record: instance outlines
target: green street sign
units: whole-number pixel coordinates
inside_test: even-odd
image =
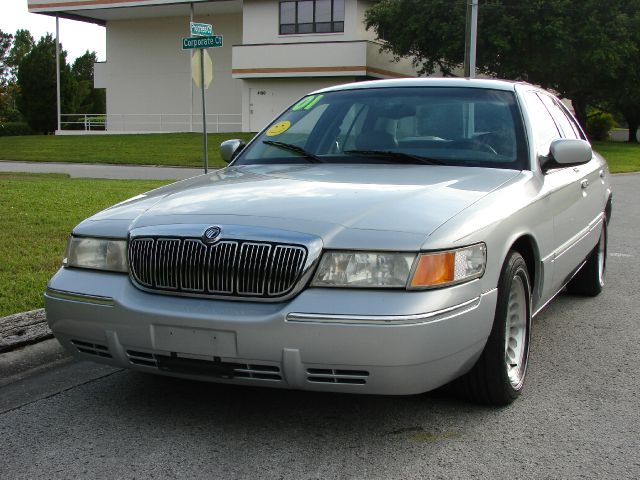
[[[194,22],[190,22],[190,30],[192,36],[213,36],[213,29],[211,24],[199,23]]]
[[[185,50],[192,49],[215,48],[223,46],[223,35],[213,35],[215,36],[199,37],[182,37],[182,49]]]

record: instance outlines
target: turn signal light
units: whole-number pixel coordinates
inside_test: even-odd
[[[477,278],[483,275],[486,263],[486,247],[484,243],[449,251],[420,254],[417,259],[415,268],[408,287],[412,289],[432,288],[459,283]]]

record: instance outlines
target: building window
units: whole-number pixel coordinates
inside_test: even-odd
[[[344,21],[345,9],[344,0],[285,0],[280,2],[280,24],[279,31],[280,35],[293,34],[324,33],[340,32],[344,32]]]

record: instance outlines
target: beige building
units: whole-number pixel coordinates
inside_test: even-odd
[[[373,2],[367,0],[28,0],[29,11],[101,24],[106,27],[106,61],[95,65],[95,86],[107,90],[107,130],[112,131],[199,131],[202,127],[200,91],[192,82],[191,61],[192,51],[181,50],[181,39],[190,35],[190,21],[213,24],[214,34],[224,35],[224,46],[207,50],[213,59],[214,80],[206,95],[209,131],[258,131],[277,114],[302,95],[319,88],[358,80],[415,76],[416,72],[409,61],[394,62],[391,55],[380,52],[381,43],[375,39],[375,34],[364,27],[364,14]]]

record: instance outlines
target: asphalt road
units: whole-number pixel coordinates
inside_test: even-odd
[[[607,288],[595,300],[560,295],[534,322],[530,368],[524,396],[507,408],[497,409],[468,404],[443,391],[411,397],[375,397],[231,387],[151,376],[84,363],[59,361],[49,369],[0,388],[0,478],[118,478],[323,479],[345,478],[368,479],[447,478],[534,479],[640,479],[640,374],[640,299],[636,274],[640,271],[640,253],[638,243],[640,175],[621,175],[614,178],[615,202],[610,237]]]

